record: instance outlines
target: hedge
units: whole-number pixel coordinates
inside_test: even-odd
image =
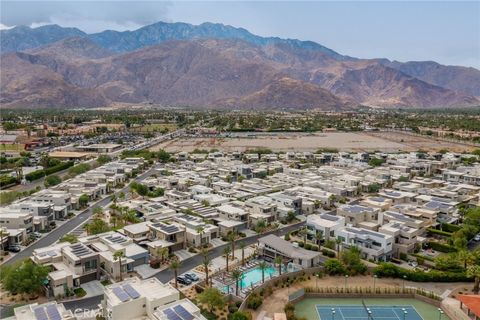
[[[74,165],[74,161],[69,161],[65,162],[62,162],[56,165],[46,169],[38,170],[34,171],[30,173],[25,176],[26,180],[30,181],[30,182],[41,178],[48,175],[64,170]]]
[[[442,226],[442,231],[453,233],[462,229],[461,226],[453,224],[445,223],[444,223],[440,226]]]
[[[433,270],[429,272],[418,271],[414,271],[402,268],[395,265],[391,263],[381,263],[380,265],[374,268],[373,273],[379,277],[404,278],[404,275],[406,280],[417,282],[462,282],[473,281],[473,277],[468,277],[465,272],[448,272]]]
[[[443,236],[450,237],[452,236],[452,233],[450,232],[448,232],[436,229],[431,228],[427,228],[427,231],[431,234],[435,234]]]
[[[0,187],[8,186],[8,185],[16,183],[16,178],[13,177],[8,175],[1,175],[0,178]]]
[[[454,247],[446,244],[444,244],[437,242],[431,241],[427,243],[427,246],[437,251],[447,253],[455,252],[459,251]]]

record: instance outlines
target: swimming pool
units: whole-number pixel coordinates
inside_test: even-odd
[[[251,269],[244,273],[242,279],[239,283],[240,288],[242,289],[256,284],[257,283],[262,281],[262,270],[258,267],[254,267],[256,268]],[[278,273],[276,268],[275,268],[271,266],[264,270],[264,277],[265,281],[267,281]]]

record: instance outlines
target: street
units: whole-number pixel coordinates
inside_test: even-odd
[[[35,249],[48,246],[52,244],[87,220],[92,214],[94,206],[107,207],[111,201],[112,195],[109,195],[92,206],[91,203],[89,207],[79,214],[53,230],[49,233],[20,252],[5,262],[4,265],[12,264],[16,262],[30,257]],[[152,167],[145,172],[134,179],[134,180],[139,181],[144,179],[155,173],[156,167]],[[117,195],[121,192],[126,192],[129,188],[129,184],[120,190],[115,192]]]

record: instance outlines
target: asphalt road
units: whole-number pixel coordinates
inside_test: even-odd
[[[77,309],[86,309],[91,310],[96,308],[101,302],[103,298],[103,295],[96,296],[72,301],[67,301],[63,302],[65,308],[74,311]],[[269,234],[275,234],[281,236],[297,229],[305,223],[304,221],[298,223],[284,227],[284,228],[253,236],[237,241],[237,247],[239,242],[243,242],[248,245],[254,244],[262,237]],[[201,264],[203,259],[202,255],[198,254],[182,261],[181,266],[178,271],[179,275],[194,268]],[[167,269],[158,273],[154,276],[163,283],[166,283],[173,279],[174,275],[173,271]],[[225,247],[231,244],[226,244],[212,249],[209,253],[209,257],[212,259],[221,256]]]
[[[64,235],[70,232],[88,219],[93,214],[93,207],[106,207],[111,201],[112,194],[97,202],[73,218],[67,221],[50,232],[11,258],[4,263],[5,265],[12,264],[16,262],[30,257],[35,249],[48,246],[54,243]],[[156,167],[153,167],[148,170],[134,179],[138,181],[142,180],[155,173]],[[114,193],[126,192],[129,188],[129,185]]]

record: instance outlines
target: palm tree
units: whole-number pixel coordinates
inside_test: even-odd
[[[205,230],[203,226],[199,226],[196,228],[196,232],[200,235],[200,246],[203,246],[203,238],[204,230]]]
[[[277,256],[274,261],[278,266],[279,275],[283,274],[282,273],[282,266],[283,258],[282,260],[281,256]]]
[[[265,278],[264,280],[265,270],[269,269],[268,268],[268,264],[264,261],[263,261],[258,264],[258,268],[261,270],[262,274],[262,283],[264,283]]]
[[[304,245],[306,244],[308,232],[308,227],[306,226],[305,225],[302,229],[301,233],[303,237],[303,241]]]
[[[238,296],[239,282],[241,280],[243,276],[242,272],[238,269],[234,269],[231,274],[232,277],[235,281],[236,292],[236,296]]]
[[[118,251],[113,254],[114,261],[119,261],[120,279],[121,282],[122,280],[122,259],[124,256],[124,252],[122,251]]]
[[[202,263],[204,267],[206,278],[205,278],[207,288],[209,284],[209,267],[211,264],[211,260],[208,255],[208,250],[202,248],[201,253],[203,257]]]
[[[4,237],[9,235],[9,232],[5,231],[7,230],[1,229],[0,230],[0,244],[2,252],[3,255],[4,249]]]
[[[471,265],[473,266],[469,266],[467,270],[467,276],[469,277],[473,277],[474,279],[474,286],[473,291],[476,295],[477,294],[479,293],[480,277],[480,265]]]
[[[168,258],[168,253],[169,251],[167,247],[164,247],[159,250],[159,254],[161,258],[161,262],[163,263],[166,258],[167,256]]]
[[[341,257],[340,256],[340,247],[342,243],[342,240],[339,238],[338,237],[335,241],[337,245],[337,258]]]
[[[243,267],[245,265],[244,252],[246,245],[243,241],[241,242],[240,242],[239,246],[242,251],[242,258],[241,263]]]
[[[237,234],[235,230],[228,235],[228,240],[231,244],[232,260],[236,259],[235,258],[234,254],[235,252],[235,242],[237,238]]]
[[[321,243],[323,239],[323,231],[321,230],[317,230],[315,236],[317,244],[319,247],[320,248]]]
[[[180,261],[178,259],[174,259],[170,262],[169,269],[170,269],[174,272],[175,288],[178,288],[177,278],[178,270],[180,267]]]
[[[229,256],[231,252],[231,248],[228,246],[226,248],[225,246],[223,253],[226,259],[226,270],[228,273],[229,269]]]
[[[460,250],[457,254],[457,259],[462,262],[463,262],[464,269],[467,269],[468,265],[472,263],[473,261],[473,257],[472,253],[467,250],[463,249],[464,250]]]

